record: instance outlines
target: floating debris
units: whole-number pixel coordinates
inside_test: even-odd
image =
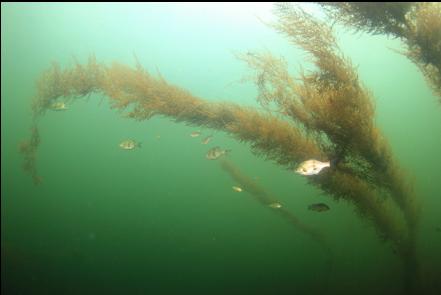
[[[270,208],[277,209],[282,208],[282,205],[278,202],[274,202],[268,205]]]
[[[323,212],[330,210],[330,207],[327,205],[323,203],[315,203],[317,204],[312,204],[308,206],[308,209],[312,211]]]
[[[242,192],[243,191],[242,188],[241,188],[237,186],[232,186],[232,189],[237,192]]]
[[[136,148],[140,148],[141,146],[141,142],[137,142],[133,140],[130,139],[122,141],[119,145],[120,148],[126,150],[132,150]]]
[[[201,132],[199,131],[195,131],[191,133],[190,136],[194,138],[200,136],[201,134]]]
[[[56,111],[63,111],[68,110],[68,109],[67,105],[63,102],[55,102],[51,104],[50,109]]]
[[[211,140],[213,136],[211,135],[209,136],[208,136],[201,141],[202,144],[208,144]]]
[[[330,163],[329,161],[325,162],[321,162],[317,160],[313,159],[302,162],[295,171],[297,173],[308,176],[318,174],[323,168],[330,167]]]
[[[222,149],[218,146],[212,148],[207,152],[206,157],[207,159],[212,160],[218,159],[220,157],[224,155],[225,155],[231,151],[232,150],[228,150]]]

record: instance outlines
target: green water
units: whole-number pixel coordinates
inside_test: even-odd
[[[209,100],[221,100],[256,106],[256,88],[250,83],[239,83],[241,79],[251,73],[233,54],[253,50],[267,50],[287,58],[292,73],[309,66],[304,54],[260,20],[272,20],[270,4],[80,4],[1,4],[1,288],[3,294],[400,294],[403,285],[401,262],[389,245],[381,242],[369,222],[358,217],[348,203],[335,201],[307,183],[305,179],[251,153],[248,145],[239,143],[225,133],[202,129],[202,137],[192,139],[189,134],[198,129],[157,117],[145,122],[136,122],[120,117],[100,95],[76,101],[67,112],[48,112],[39,122],[42,142],[38,155],[38,164],[44,183],[37,187],[21,169],[22,159],[17,149],[19,142],[28,136],[31,123],[30,103],[38,75],[54,61],[70,66],[73,56],[83,62],[93,52],[101,63],[116,61],[134,66],[134,52],[145,67],[155,73],[157,67],[167,80]],[[337,27],[339,42],[343,52],[357,65],[360,78],[375,96],[376,122],[388,139],[396,157],[409,174],[422,204],[422,214],[418,240],[418,253],[425,290],[434,294],[441,289],[441,205],[441,107],[415,65],[392,50],[402,48],[400,41],[380,36],[370,36]],[[304,223],[323,231],[332,248],[333,261],[330,273],[323,251],[310,238],[244,192],[239,194],[230,189],[236,184],[220,167],[218,162],[205,160],[206,150],[216,145],[232,149],[229,159],[273,194]],[[119,142],[128,137],[142,142],[142,148],[128,152],[118,149]],[[318,213],[307,210],[308,204],[322,202],[330,205],[331,211]],[[211,134],[215,135],[208,146],[200,144],[201,138]],[[307,6],[314,14],[321,15],[313,6]]]

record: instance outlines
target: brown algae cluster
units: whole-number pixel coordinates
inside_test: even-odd
[[[37,121],[54,102],[74,100],[97,92],[109,98],[111,107],[118,110],[122,115],[141,121],[159,115],[194,126],[210,128],[223,131],[232,135],[238,140],[249,144],[253,152],[289,169],[308,159],[331,160],[331,168],[307,180],[335,199],[342,199],[352,204],[358,214],[372,223],[381,239],[390,241],[404,262],[404,272],[409,278],[417,272],[415,247],[419,212],[419,206],[411,185],[394,157],[386,139],[382,135],[375,123],[375,109],[373,96],[361,82],[354,67],[348,58],[343,55],[329,26],[294,6],[279,3],[274,10],[279,21],[273,26],[296,46],[304,50],[309,56],[314,66],[313,70],[303,71],[296,77],[292,76],[285,61],[268,53],[250,53],[237,55],[253,69],[252,79],[258,87],[258,101],[266,111],[229,102],[213,102],[195,96],[183,89],[170,84],[162,76],[154,77],[137,62],[134,68],[116,63],[109,65],[98,63],[93,55],[85,65],[78,62],[71,68],[62,69],[56,64],[43,73],[37,85],[37,93],[33,101],[34,122],[31,139],[20,146],[25,158],[25,168],[37,183],[36,154],[39,141]],[[424,4],[410,4],[405,7],[390,7],[385,10],[394,17],[391,21],[368,19],[363,16],[377,13],[360,13],[361,23],[355,17],[347,18],[360,27],[369,26],[371,32],[389,32],[403,38],[411,36],[411,23],[415,26],[416,35],[409,40],[408,56],[415,54],[416,63],[424,62],[439,79],[439,47],[431,49],[435,54],[427,52],[420,43],[421,32],[434,32],[426,26],[440,27],[434,18],[429,25],[422,25],[418,17],[424,12]],[[343,15],[356,15],[350,6],[344,10],[335,4],[329,9],[344,19]],[[240,175],[231,164],[224,163],[222,167],[232,175]],[[255,195],[259,198],[260,192],[256,190]]]
[[[381,3],[349,2],[325,2],[320,4],[327,12],[331,18],[347,26],[353,27],[359,31],[363,31],[374,34],[385,34],[402,40],[405,46],[404,54],[413,62],[418,66],[436,95],[440,97],[441,103],[441,3],[437,2],[385,2]]]

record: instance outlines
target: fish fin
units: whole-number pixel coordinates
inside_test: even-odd
[[[142,146],[142,142],[138,142],[137,145],[140,149]]]

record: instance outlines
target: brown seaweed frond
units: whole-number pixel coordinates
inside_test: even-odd
[[[257,100],[263,108],[273,113],[277,113],[290,118],[300,125],[305,125],[306,129],[311,129],[307,125],[310,120],[310,116],[303,106],[302,97],[298,95],[300,86],[294,77],[288,72],[288,64],[282,57],[278,58],[274,57],[270,52],[258,53],[253,53],[249,52],[245,54],[236,54],[237,58],[247,63],[250,68],[254,70],[254,75],[245,80],[250,80],[257,86],[258,90]]]
[[[315,137],[329,154],[338,154],[341,158],[346,151],[355,151],[359,153],[369,161],[378,161],[377,156],[371,152],[380,149],[377,145],[381,145],[376,134],[373,118],[375,109],[371,95],[359,81],[357,73],[348,59],[341,53],[331,29],[328,25],[317,20],[299,8],[288,4],[281,4],[276,7],[277,23],[272,26],[285,35],[296,45],[309,54],[316,69],[307,73],[302,72],[298,79],[293,78],[288,72],[286,61],[272,57],[270,53],[245,55],[241,56],[256,72],[255,80],[259,91],[258,100],[264,103],[273,102],[277,105],[280,111],[292,118],[294,122],[298,123]]]
[[[334,157],[357,159],[356,163],[360,171],[387,165],[387,142],[379,135],[373,119],[375,109],[371,93],[360,83],[357,73],[351,63],[340,51],[330,27],[324,23],[317,20],[297,7],[286,4],[277,5],[276,11],[279,21],[273,26],[287,36],[293,43],[307,52],[311,57],[316,68],[308,73],[302,72],[297,79],[290,75],[285,60],[274,58],[270,53],[260,54],[249,54],[238,56],[247,62],[256,72],[254,79],[259,91],[258,99],[264,106],[272,102],[278,107],[278,111],[282,112],[308,133],[312,135],[329,158]],[[375,180],[377,173],[373,173],[371,179]]]
[[[435,94],[441,97],[441,4],[438,2],[409,2],[401,3],[397,2],[381,3],[335,2],[325,3],[321,2],[320,4],[325,10],[331,18],[357,30],[375,34],[385,34],[400,38],[404,43],[407,49],[402,53],[418,66],[431,87]]]
[[[255,152],[282,165],[292,166],[301,161],[307,156],[324,157],[315,141],[287,122],[275,116],[257,111],[251,108],[243,107],[233,103],[216,103],[203,100],[192,95],[187,91],[168,83],[163,79],[157,79],[144,71],[133,70],[126,66],[115,64],[106,69],[106,77],[102,86],[102,90],[111,100],[113,107],[123,111],[129,108],[128,114],[132,119],[143,120],[157,114],[173,118],[178,121],[192,125],[203,126],[228,132],[233,135],[239,140],[249,143]]]
[[[405,40],[407,46],[407,50],[404,54],[419,67],[429,84],[437,95],[441,97],[441,3],[437,2],[432,3],[426,2],[416,4],[415,8],[406,16],[408,30],[406,31]]]
[[[37,92],[32,103],[32,110],[35,118],[44,114],[57,99],[61,99],[65,102],[71,99],[83,97],[92,93],[96,90],[102,77],[101,67],[97,62],[95,56],[91,55],[86,65],[82,65],[75,60],[75,66],[69,69],[61,70],[59,64],[54,62],[50,68],[49,68],[41,74],[37,82]]]
[[[352,73],[352,82],[348,83],[346,79],[350,74],[347,69],[332,69],[333,73],[338,73],[343,78],[337,78],[333,74],[321,72],[314,72],[309,74],[301,73],[300,78],[296,79],[288,73],[286,61],[273,57],[270,53],[237,55],[243,60],[256,72],[252,79],[256,83],[258,90],[258,100],[266,109],[271,103],[272,107],[271,112],[279,113],[293,120],[293,122],[318,142],[322,150],[326,152],[329,157],[345,150],[357,150],[372,158],[369,152],[376,149],[375,144],[379,144],[372,118],[374,114],[374,107],[369,92],[357,84],[356,74]],[[327,54],[329,60],[333,55]],[[346,77],[344,79],[342,71]]]
[[[340,22],[345,25],[353,27],[360,31],[366,31],[373,34],[389,34],[399,38],[404,35],[406,28],[405,14],[410,11],[414,3],[410,2],[318,2],[332,18]]]
[[[34,117],[42,116],[45,110],[50,109],[50,104],[58,99],[69,100],[88,95],[95,92],[101,93],[109,97],[111,107],[118,110],[122,114],[136,120],[145,120],[155,115],[160,115],[176,119],[191,125],[203,126],[228,132],[233,135],[239,140],[250,144],[255,153],[291,168],[307,157],[325,158],[314,138],[306,135],[299,129],[278,117],[232,103],[217,103],[197,98],[187,91],[176,86],[169,84],[164,78],[156,78],[138,65],[135,69],[116,63],[110,66],[100,65],[92,58],[85,66],[77,63],[72,67],[61,70],[57,64],[53,64],[51,68],[44,72],[38,84],[38,93],[34,99]]]

